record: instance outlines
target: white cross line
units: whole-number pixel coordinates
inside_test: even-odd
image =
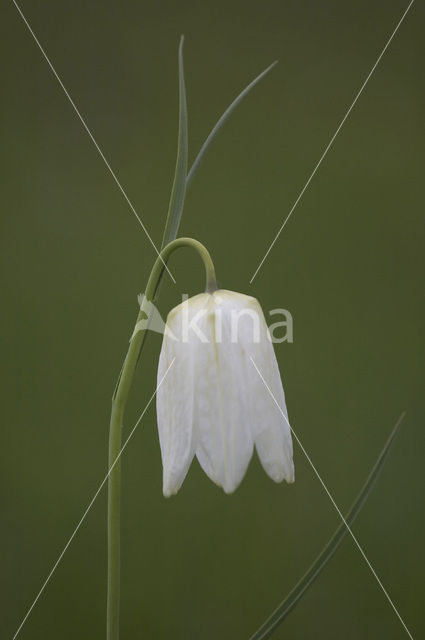
[[[161,256],[157,248],[140,217],[139,216],[117,177],[110,165],[101,149],[79,111],[46,53],[40,43],[22,11],[15,0],[12,1],[32,36],[54,75],[65,94],[86,131],[101,157],[119,189],[145,233],[156,253],[162,261],[166,270],[175,284],[176,282],[170,271]]]
[[[175,356],[163,376],[157,385],[155,390],[144,409],[114,461],[110,467],[107,474],[101,483],[70,537],[47,577],[13,637],[13,640],[16,639],[26,621],[43,592],[75,536],[90,510],[103,487],[107,481],[111,473],[128,443],[157,393],[157,392],[175,361]]]
[[[251,284],[259,271],[292,214],[317,171],[338,134],[359,98],[365,87],[380,61],[411,7],[414,1],[415,0],[411,0],[408,6],[391,35],[386,44],[365,80],[345,115],[324,151],[310,176],[298,196],[284,221],[273,240],[250,280],[250,284]]]
[[[414,639],[393,602],[363,550],[354,534],[349,526],[322,478],[313,463],[311,459],[294,430],[290,425],[284,413],[254,361],[254,359],[250,356],[251,361],[279,411],[288,425],[293,435],[316,475],[327,495],[355,543],[369,568],[394,611],[399,619],[410,639]],[[406,412],[403,412],[398,419],[394,429],[401,423],[405,416]]]

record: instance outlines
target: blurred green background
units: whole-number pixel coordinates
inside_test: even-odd
[[[252,285],[250,278],[405,9],[408,2],[284,1],[76,2],[23,2],[20,6],[156,243],[160,244],[174,167],[177,130],[177,46],[183,32],[192,160],[218,116],[245,85],[276,58],[281,62],[244,102],[221,133],[189,192],[180,232],[206,242],[214,258],[221,286],[257,296],[265,310],[286,307],[294,316],[294,343],[276,346],[293,426],[343,511],[355,497],[400,413],[407,409],[406,420],[382,475],[353,530],[416,640],[424,635],[424,436],[423,171],[424,165],[423,4],[415,3]],[[1,637],[12,637],[106,472],[110,399],[137,312],[136,294],[143,290],[155,253],[13,5],[8,1],[3,8],[1,199],[2,316],[1,560]],[[193,464],[180,493],[168,501],[162,497],[160,453],[153,405],[123,455],[122,572],[122,638],[247,639],[291,588],[338,526],[339,518],[298,446],[295,450],[296,484],[273,485],[254,457],[242,486],[227,497]],[[326,570],[274,637],[294,640],[403,638],[407,635],[352,541],[348,537]],[[103,490],[23,628],[19,638],[103,638],[106,588],[106,494]],[[180,301],[182,292],[199,293],[204,279],[195,254],[179,252],[169,263],[178,285],[165,281],[159,308],[163,314]],[[134,384],[125,430],[127,434],[153,392],[161,337],[152,333]]]

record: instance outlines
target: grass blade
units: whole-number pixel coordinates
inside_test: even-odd
[[[308,570],[285,599],[249,640],[264,640],[270,637],[276,629],[293,609],[327,564],[341,543],[348,530],[342,522],[327,544]],[[406,415],[404,411],[399,418],[364,485],[362,489],[345,518],[348,528],[352,524],[366,501],[382,469],[400,425]]]
[[[161,248],[177,237],[178,230],[183,210],[185,196],[188,156],[188,133],[186,96],[184,74],[183,51],[184,36],[182,36],[180,41],[178,58],[179,76],[179,120],[178,143],[176,164],[173,185],[170,199],[168,213]]]
[[[207,152],[211,144],[218,133],[232,113],[243,99],[256,85],[277,63],[277,61],[275,61],[253,80],[236,98],[226,110],[217,122],[206,139],[193,163],[186,180],[186,188],[188,188],[191,182]]]

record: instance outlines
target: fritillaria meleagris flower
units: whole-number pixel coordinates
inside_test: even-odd
[[[211,293],[203,293],[188,299],[168,313],[158,369],[157,416],[163,467],[163,492],[166,497],[178,492],[195,454],[206,474],[227,493],[233,492],[240,483],[246,471],[255,446],[264,470],[276,482],[294,482],[294,471],[291,433],[287,417],[285,398],[275,354],[261,307],[255,298],[227,290],[218,290]]]

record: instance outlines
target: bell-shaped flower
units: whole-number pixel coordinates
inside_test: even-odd
[[[293,450],[283,388],[271,339],[261,307],[255,298],[227,290],[218,290],[211,293],[203,293],[188,299],[168,313],[158,369],[157,416],[163,467],[163,492],[166,497],[178,492],[195,454],[206,474],[227,493],[233,492],[240,483],[246,471],[255,446],[264,470],[276,482],[294,482]]]

